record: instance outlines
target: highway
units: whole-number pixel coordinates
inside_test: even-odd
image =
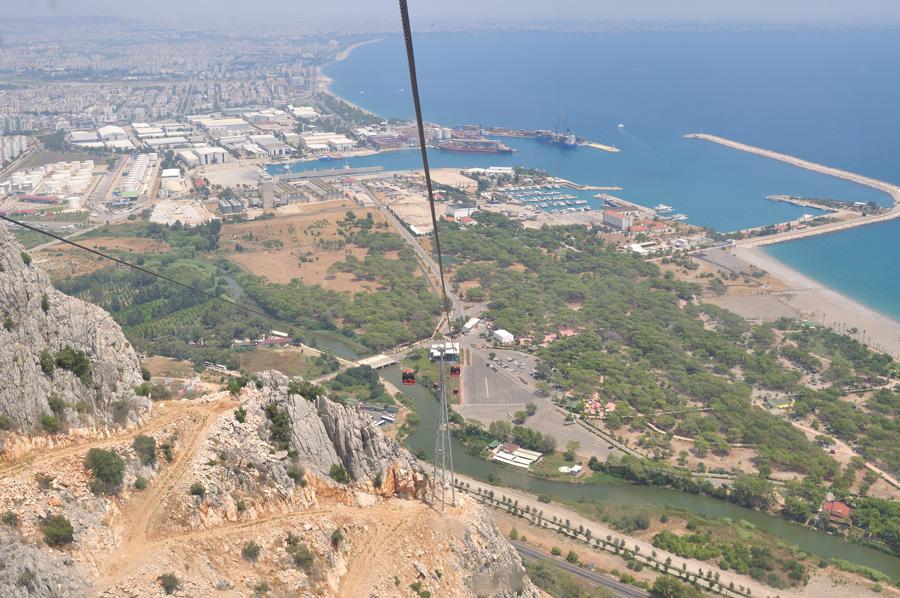
[[[645,591],[597,573],[567,561],[561,558],[552,556],[521,542],[510,540],[511,543],[521,555],[523,560],[534,561],[550,560],[557,567],[596,586],[605,588],[620,597],[629,598],[647,598],[651,595]]]

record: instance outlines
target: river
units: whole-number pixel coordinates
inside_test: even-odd
[[[455,471],[485,481],[491,472],[500,479],[500,485],[575,501],[586,499],[609,504],[629,506],[643,505],[679,507],[703,516],[747,521],[757,527],[807,551],[823,557],[842,559],[879,570],[895,579],[900,578],[900,559],[877,550],[850,543],[838,537],[797,525],[780,518],[707,496],[690,494],[674,490],[631,484],[627,482],[568,483],[544,479],[513,470],[468,454],[454,439],[452,445]],[[401,386],[399,367],[395,366],[381,371],[381,375],[414,401],[422,422],[406,440],[407,447],[414,452],[423,451],[428,459],[433,458],[438,405],[432,393],[421,385]]]

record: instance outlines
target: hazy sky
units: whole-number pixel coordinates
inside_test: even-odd
[[[900,24],[900,0],[409,0],[411,13],[420,24],[441,24],[478,19],[499,22],[509,19],[532,19],[584,21],[628,21],[778,23],[848,23]],[[166,22],[209,19],[216,22],[282,22],[308,19],[317,21],[370,20],[387,21],[397,18],[396,0],[18,0],[0,0],[0,14],[9,17],[61,16],[96,16],[131,17],[143,20]]]

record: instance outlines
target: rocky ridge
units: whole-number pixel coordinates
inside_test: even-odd
[[[134,388],[142,383],[140,363],[134,350],[110,315],[99,307],[57,291],[43,272],[4,226],[0,225],[0,363],[0,429],[30,436],[49,427],[44,416],[52,416],[66,429],[94,429],[135,424],[150,408],[150,400],[136,395]],[[70,365],[76,359],[81,359],[80,367]]]

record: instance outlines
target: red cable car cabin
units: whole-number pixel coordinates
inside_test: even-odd
[[[458,365],[451,365],[450,370],[450,376],[453,377],[460,377],[461,373],[461,367]]]
[[[401,381],[403,385],[415,385],[415,371],[411,369],[403,369],[401,376]]]

